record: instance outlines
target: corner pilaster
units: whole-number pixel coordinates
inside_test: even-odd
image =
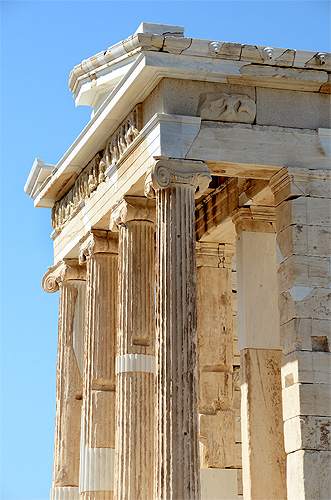
[[[270,179],[270,187],[274,194],[276,207],[278,257],[278,279],[281,343],[284,354],[281,368],[285,450],[287,454],[287,500],[305,500],[313,498],[331,498],[330,476],[323,471],[329,471],[331,466],[330,441],[321,437],[326,436],[325,430],[330,424],[331,391],[330,384],[330,300],[331,196],[331,176],[329,171],[289,167],[281,170]]]
[[[240,208],[233,213],[232,217],[237,232],[236,245],[237,278],[238,290],[238,339],[240,355],[242,446],[243,478],[244,499],[286,499],[286,467],[283,435],[280,367],[282,355],[280,344],[277,278],[275,212],[275,207],[250,206]]]

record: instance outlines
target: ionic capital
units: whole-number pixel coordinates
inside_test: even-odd
[[[235,225],[236,233],[238,234],[243,231],[255,232],[270,233],[276,233],[275,222],[276,222],[275,209],[274,207],[257,206],[252,205],[248,207],[241,207],[234,211],[231,215],[232,220]]]
[[[229,268],[232,268],[232,259],[235,253],[235,246],[232,244],[225,244],[209,242],[204,242],[198,241],[196,244],[196,253],[197,267]]]
[[[120,224],[124,224],[130,221],[137,220],[153,222],[155,224],[156,217],[155,206],[155,200],[144,198],[146,197],[130,196],[125,196],[114,209],[111,214],[110,223],[110,231],[117,231]]]
[[[153,157],[156,161],[146,177],[145,184],[145,195],[149,198],[154,198],[156,190],[166,188],[170,186],[170,184],[189,184],[196,190],[198,195],[202,193],[207,189],[211,179],[211,174],[207,165],[201,161],[197,161],[181,159],[169,159],[165,157]]]
[[[42,287],[46,292],[51,293],[56,292],[59,288],[59,284],[64,281],[73,280],[86,280],[86,269],[80,266],[78,260],[74,259],[64,259],[57,264],[48,268],[48,270],[45,274],[42,279]]]
[[[83,264],[91,255],[101,253],[118,254],[118,235],[109,231],[99,230],[92,230],[80,241],[79,260],[79,264]]]

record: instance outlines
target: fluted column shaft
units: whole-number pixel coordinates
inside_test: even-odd
[[[78,486],[79,474],[79,455],[80,423],[82,391],[82,381],[73,347],[73,326],[75,306],[77,295],[77,291],[75,287],[66,282],[62,282],[58,284],[60,289],[59,302],[59,325],[57,371],[55,432],[54,455],[53,487],[60,486]]]
[[[147,186],[152,186],[156,193],[157,221],[156,299],[157,336],[156,363],[156,412],[155,499],[187,500],[200,500],[200,472],[199,449],[197,364],[197,291],[195,235],[195,209],[194,196],[197,185],[203,190],[209,183],[209,171],[205,164],[181,161],[157,161],[151,174],[151,180]],[[198,183],[202,177],[204,182]]]
[[[86,500],[111,500],[113,496],[113,476],[115,437],[115,372],[117,288],[117,238],[105,231],[93,231],[87,241],[83,242],[80,257],[82,262],[86,257],[87,263],[86,327],[85,338],[84,378],[83,399],[83,409],[80,487],[82,498]]]
[[[157,405],[158,419],[156,444],[159,461],[157,484],[157,498],[188,499],[198,499],[200,495],[199,474],[198,410],[197,401],[197,348],[196,273],[194,215],[194,189],[192,185],[170,185],[172,186],[157,191],[158,224],[157,241],[157,338],[158,344],[156,385],[157,383]]]
[[[143,198],[139,204],[139,197],[134,201],[129,196],[130,208],[135,207],[129,215],[126,205],[119,220],[119,291],[116,369],[117,377],[117,415],[115,461],[116,475],[115,479],[114,498],[118,500],[153,500],[154,452],[154,409],[155,335],[154,272],[155,262],[154,237],[155,227],[153,221],[143,220],[129,220],[130,217],[138,217],[142,201],[145,205],[153,203]],[[147,219],[150,211],[147,206],[144,215]]]
[[[50,268],[44,277],[42,283],[44,290],[52,293],[59,290],[59,314],[56,388],[56,405],[55,428],[53,474],[53,480],[51,492],[51,499],[63,500],[68,497],[73,500],[78,497],[80,446],[80,432],[82,397],[82,380],[74,348],[74,333],[73,329],[78,292],[76,285],[80,287],[86,272],[78,267],[78,261],[66,260]],[[83,333],[77,331],[76,335]]]

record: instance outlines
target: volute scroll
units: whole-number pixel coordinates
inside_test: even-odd
[[[85,267],[81,267],[77,259],[64,259],[57,264],[49,267],[42,279],[42,289],[48,293],[54,293],[59,290],[59,284],[64,281],[73,280],[86,280],[86,271]]]
[[[170,186],[170,184],[186,184],[190,185],[200,194],[204,192],[208,187],[211,180],[211,174],[209,168],[204,162],[191,160],[179,159],[171,159],[164,157],[153,157],[156,161],[146,176],[145,183],[145,196],[148,198],[154,198],[156,190],[166,188]]]

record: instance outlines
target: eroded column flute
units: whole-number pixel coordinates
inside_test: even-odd
[[[80,491],[84,500],[112,500],[113,494],[114,459],[115,437],[115,378],[116,326],[118,258],[118,236],[108,231],[93,230],[81,243],[80,254],[80,263],[87,261],[87,288],[84,375],[81,456]]]
[[[155,202],[142,197],[126,196],[112,213],[112,224],[119,228],[119,286],[116,371],[117,387],[117,415],[115,461],[115,481],[114,498],[118,500],[146,500],[153,499],[154,453],[154,440],[155,344],[155,312],[154,297],[155,263],[154,235],[155,231]]]
[[[42,281],[43,290],[52,293],[60,290],[59,304],[58,350],[57,359],[56,394],[56,408],[54,450],[53,479],[51,494],[51,500],[79,500],[79,489],[80,430],[82,398],[82,379],[74,347],[74,331],[75,309],[77,315],[76,305],[79,287],[81,283],[85,283],[85,269],[78,265],[78,261],[71,259],[66,259],[58,264],[49,268]],[[75,332],[82,336],[84,332]]]
[[[147,177],[146,188],[146,196],[152,196],[155,189],[156,194],[157,216],[156,314],[157,320],[156,412],[155,499],[187,500],[200,500],[200,473],[199,450],[197,366],[197,309],[195,237],[195,206],[194,199],[196,188],[201,194],[207,187],[210,180],[209,168],[202,162],[158,159]]]

